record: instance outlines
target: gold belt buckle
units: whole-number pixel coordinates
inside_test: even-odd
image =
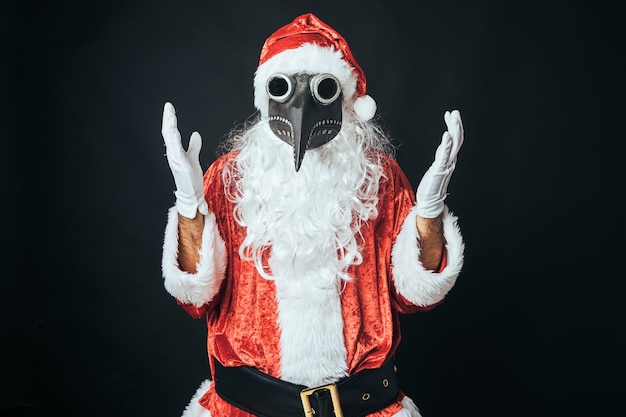
[[[338,390],[338,389],[335,383],[330,384],[302,390],[300,394],[303,407],[306,416],[310,417],[314,415],[314,411],[311,406],[309,396],[314,393],[318,391],[326,389],[330,391],[333,408],[334,413],[336,417],[343,417],[343,413],[342,413]]]

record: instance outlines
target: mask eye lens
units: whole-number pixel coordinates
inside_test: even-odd
[[[311,91],[316,100],[322,104],[326,105],[335,101],[339,96],[341,92],[339,81],[335,77],[330,74],[318,74],[311,78]]]
[[[269,95],[272,100],[279,102],[283,102],[287,100],[290,96],[292,94],[293,88],[291,80],[287,76],[283,74],[276,74],[268,80],[266,88]]]

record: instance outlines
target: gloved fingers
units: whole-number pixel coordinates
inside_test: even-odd
[[[435,160],[433,166],[437,172],[446,170],[450,163],[451,150],[453,145],[451,135],[447,131],[443,133],[441,142],[437,149],[435,153]]]
[[[196,161],[199,159],[199,155],[202,145],[202,140],[201,135],[197,132],[193,132],[190,138],[187,154],[191,161]]]
[[[167,102],[164,107],[161,132],[165,143],[168,156],[175,155],[180,155],[183,151],[180,133],[177,127],[177,120],[174,107],[171,103]]]
[[[164,106],[163,112],[162,125],[162,132],[163,136],[171,136],[171,132],[178,132],[177,124],[177,120],[174,107],[170,102],[166,102]]]
[[[450,159],[454,162],[456,162],[457,155],[463,143],[464,139],[464,133],[463,126],[460,113],[457,109],[452,112],[445,112],[444,117],[446,124],[452,140],[452,146]]]

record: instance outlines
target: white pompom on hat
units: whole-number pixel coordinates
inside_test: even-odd
[[[340,82],[344,98],[344,103],[352,104],[355,114],[364,122],[374,117],[376,110],[376,104],[373,98],[366,94],[366,76],[352,54],[345,39],[332,28],[318,19],[315,15],[308,13],[298,17],[292,22],[280,28],[266,39],[261,52],[259,64],[255,76],[254,82],[255,98],[254,103],[256,108],[260,110],[263,117],[267,117],[269,98],[266,89],[267,80],[276,73],[293,74],[301,72],[314,74],[319,73],[329,73],[335,76]]]

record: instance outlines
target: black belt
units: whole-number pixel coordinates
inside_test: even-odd
[[[218,395],[227,402],[256,416],[263,417],[294,417],[299,416],[314,417],[362,417],[385,408],[397,399],[399,391],[395,367],[392,360],[388,360],[383,366],[377,369],[368,369],[340,380],[336,383],[313,388],[290,383],[273,377],[248,366],[232,367],[225,367],[215,359],[215,388]]]

